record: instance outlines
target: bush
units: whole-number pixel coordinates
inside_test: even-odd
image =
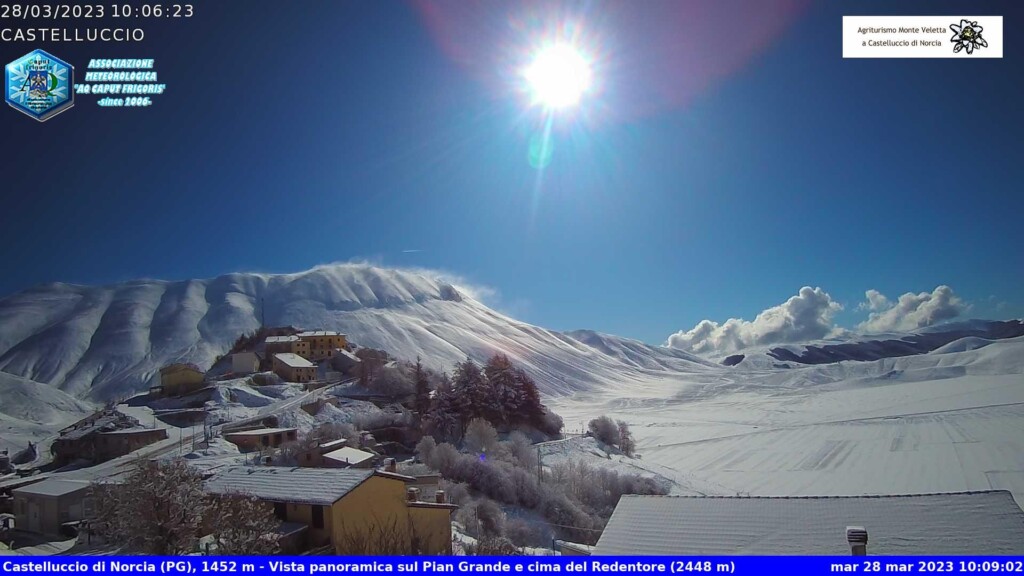
[[[522,431],[515,431],[510,434],[506,443],[507,448],[514,461],[513,463],[527,469],[534,470],[537,468],[537,453],[529,438]]]
[[[614,420],[607,416],[602,416],[591,420],[588,424],[588,428],[590,432],[596,439],[605,444],[615,446],[619,445],[619,429]]]
[[[372,379],[369,380],[367,387],[373,392],[393,397],[397,397],[409,395],[415,393],[415,383],[411,377],[399,366],[383,366]]]
[[[433,452],[437,446],[436,442],[432,436],[424,436],[416,446],[415,451],[420,461],[426,463],[430,462]]]
[[[463,439],[465,448],[471,452],[479,454],[489,451],[493,452],[497,445],[497,432],[491,424],[482,418],[475,418],[468,425]]]
[[[526,550],[516,547],[508,538],[502,537],[496,537],[494,538],[487,538],[480,540],[475,544],[467,544],[463,545],[464,551],[466,555],[488,556],[503,556],[524,555]]]
[[[529,522],[525,519],[516,517],[507,519],[505,523],[505,533],[507,538],[516,546],[529,547],[539,547],[550,545],[551,538],[550,533],[550,529],[544,524],[540,522]]]

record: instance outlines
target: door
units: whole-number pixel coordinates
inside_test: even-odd
[[[30,532],[41,533],[41,509],[38,503],[31,500],[28,504],[28,529]]]

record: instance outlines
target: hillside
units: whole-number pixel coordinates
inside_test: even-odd
[[[142,280],[104,287],[52,284],[30,289],[0,300],[0,370],[53,386],[75,397],[99,402],[145,390],[159,367],[173,361],[189,361],[208,368],[243,333],[257,329],[264,314],[267,324],[338,330],[360,345],[385,349],[398,358],[412,359],[420,355],[428,366],[444,370],[468,356],[481,360],[501,350],[532,373],[546,395],[556,395],[602,387],[622,379],[646,378],[652,371],[688,372],[715,369],[711,363],[685,353],[594,333],[578,333],[576,337],[522,323],[489,309],[461,289],[429,273],[386,269],[365,265],[346,264],[319,267],[296,275],[230,274],[208,280],[168,281]]]

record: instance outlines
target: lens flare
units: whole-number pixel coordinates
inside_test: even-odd
[[[550,109],[560,109],[575,106],[590,88],[592,81],[592,72],[590,62],[577,50],[569,44],[554,44],[538,51],[532,62],[523,73],[535,101]]]

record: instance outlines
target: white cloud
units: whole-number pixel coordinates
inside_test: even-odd
[[[803,341],[824,338],[837,330],[832,321],[833,317],[843,307],[820,288],[803,287],[796,296],[791,297],[784,303],[764,310],[752,321],[732,318],[721,324],[710,320],[702,320],[690,331],[680,331],[668,337],[667,346],[697,353],[724,353],[755,345],[764,345]]]
[[[858,306],[858,310],[881,311],[890,308],[892,304],[887,297],[877,290],[873,289],[870,289],[865,292],[866,300]]]
[[[908,331],[933,325],[943,321],[955,318],[968,308],[949,286],[940,285],[931,292],[923,292],[916,294],[909,292],[904,294],[894,303],[876,290],[868,290],[865,294],[867,300],[860,308],[872,310],[867,320],[858,325],[858,329],[863,332],[872,333],[898,331]]]

